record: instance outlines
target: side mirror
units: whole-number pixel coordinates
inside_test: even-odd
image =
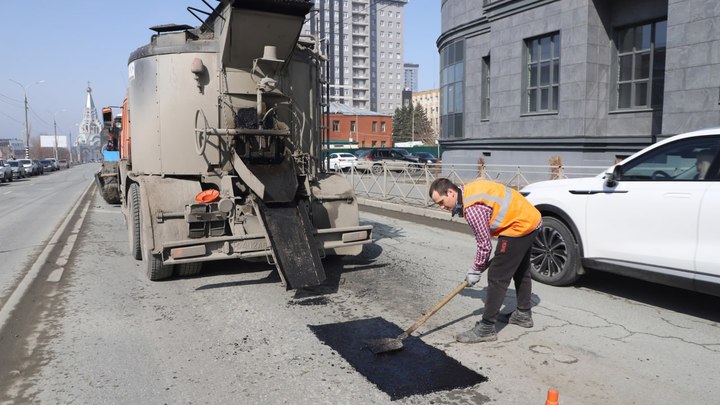
[[[613,187],[617,186],[618,182],[623,176],[623,167],[619,164],[613,167],[612,172],[606,174],[606,181],[605,183],[607,187]]]

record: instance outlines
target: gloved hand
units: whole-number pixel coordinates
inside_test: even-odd
[[[471,287],[478,283],[480,280],[482,273],[471,268],[467,273],[466,278],[467,283],[468,281],[468,287]]]

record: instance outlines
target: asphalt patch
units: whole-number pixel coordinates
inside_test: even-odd
[[[424,343],[421,339],[412,336],[405,339],[401,350],[375,355],[368,348],[366,342],[374,339],[398,336],[404,331],[397,326],[379,317],[341,323],[308,326],[316,336],[340,355],[361,374],[394,400],[416,395],[424,395],[440,391],[446,391],[470,387],[489,380],[485,377],[465,367],[442,351]]]

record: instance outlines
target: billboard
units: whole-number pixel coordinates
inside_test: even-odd
[[[55,136],[43,135],[39,137],[41,142],[41,147],[54,147],[57,139],[57,148],[68,148],[67,137],[63,135]]]

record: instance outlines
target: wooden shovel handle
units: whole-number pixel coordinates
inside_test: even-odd
[[[398,338],[403,339],[410,335],[418,328],[423,324],[432,316],[437,312],[455,296],[461,291],[468,286],[467,280],[462,281],[456,288],[447,295],[431,309],[425,314],[421,317]]]

